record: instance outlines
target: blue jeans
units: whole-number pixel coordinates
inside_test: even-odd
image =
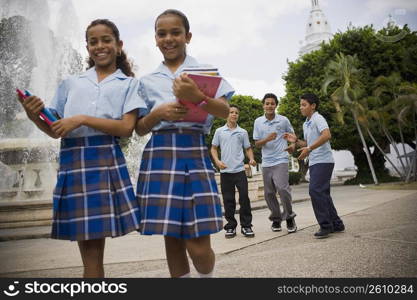
[[[311,199],[314,212],[317,220],[320,226],[323,230],[332,230],[340,228],[344,225],[343,222],[338,215],[330,194],[330,181],[334,166],[334,163],[318,163],[309,167],[310,177],[309,192]]]

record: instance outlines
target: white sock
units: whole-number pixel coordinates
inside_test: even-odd
[[[191,278],[191,276],[190,272],[187,273],[179,277],[180,278]]]
[[[204,274],[199,272],[197,272],[200,278],[212,278],[213,276],[213,271],[209,272],[211,273]]]

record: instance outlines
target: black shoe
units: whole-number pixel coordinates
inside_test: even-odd
[[[246,237],[254,237],[255,235],[252,229],[250,228],[252,227],[242,227],[241,229],[241,233]]]
[[[236,229],[235,229],[230,228],[226,230],[225,237],[228,238],[232,238],[236,236]]]
[[[294,218],[293,218],[286,220],[287,228],[288,233],[292,233],[297,231],[297,228]]]
[[[321,239],[329,237],[329,235],[331,232],[330,230],[322,229],[319,230],[319,231],[314,234],[314,237],[318,239]]]
[[[276,221],[274,221],[271,226],[271,230],[274,232],[278,232],[282,230],[281,225],[281,223]]]
[[[343,232],[345,231],[345,227],[343,223],[342,225],[336,226],[334,228],[332,232],[333,233],[338,233]]]

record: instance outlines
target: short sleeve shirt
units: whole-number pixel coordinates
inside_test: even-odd
[[[253,139],[256,140],[260,140],[266,138],[270,134],[274,132],[277,133],[276,139],[268,142],[262,147],[262,167],[271,167],[283,163],[288,163],[288,158],[289,154],[285,150],[288,146],[287,141],[283,138],[283,134],[287,132],[293,133],[294,131],[292,126],[288,119],[284,116],[276,114],[273,120],[268,120],[264,115],[256,119],[254,124]]]
[[[183,64],[179,67],[175,73],[172,73],[169,68],[162,63],[155,71],[145,76],[140,79],[140,94],[146,104],[146,109],[141,109],[139,113],[142,117],[163,103],[173,101],[171,102],[177,101],[172,89],[173,81],[187,68],[193,68],[210,67],[210,66],[198,63],[192,56],[186,56]],[[191,128],[202,131],[205,133],[209,133],[215,116],[209,114],[205,123],[187,122],[173,122],[164,120],[157,124],[152,130],[156,130],[174,128]],[[222,79],[215,98],[224,97],[229,100],[234,93],[234,90],[230,84],[224,79]]]
[[[329,128],[327,122],[323,116],[317,112],[315,112],[308,121],[308,119],[304,122],[303,127],[304,138],[309,146],[315,142],[320,136],[322,131]],[[331,147],[329,141],[328,141],[312,151],[309,155],[309,166],[319,163],[334,163],[334,159],[332,153]]]
[[[225,169],[219,171],[222,173],[236,173],[244,171],[244,156],[243,149],[247,149],[250,148],[250,144],[248,134],[246,130],[238,126],[233,129],[229,128],[227,124],[216,130],[212,141],[212,145],[219,147],[220,145],[221,153],[221,161],[228,167]]]
[[[71,76],[61,82],[51,103],[50,107],[57,112],[60,116],[64,118],[82,114],[99,118],[114,119],[121,120],[123,115],[135,109],[146,108],[145,102],[139,95],[139,81],[132,77],[127,76],[119,69],[98,83],[97,74],[94,67],[87,70],[84,74]],[[68,133],[67,137],[81,137],[107,134],[97,130],[86,126],[82,126]]]

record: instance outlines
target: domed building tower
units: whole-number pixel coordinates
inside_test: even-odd
[[[319,5],[318,0],[311,0],[312,4],[312,8],[310,14],[306,27],[306,33],[305,40],[301,42],[301,47],[299,51],[299,55],[301,56],[312,51],[320,49],[320,43],[329,41],[332,37],[330,26],[325,15],[321,9]]]

